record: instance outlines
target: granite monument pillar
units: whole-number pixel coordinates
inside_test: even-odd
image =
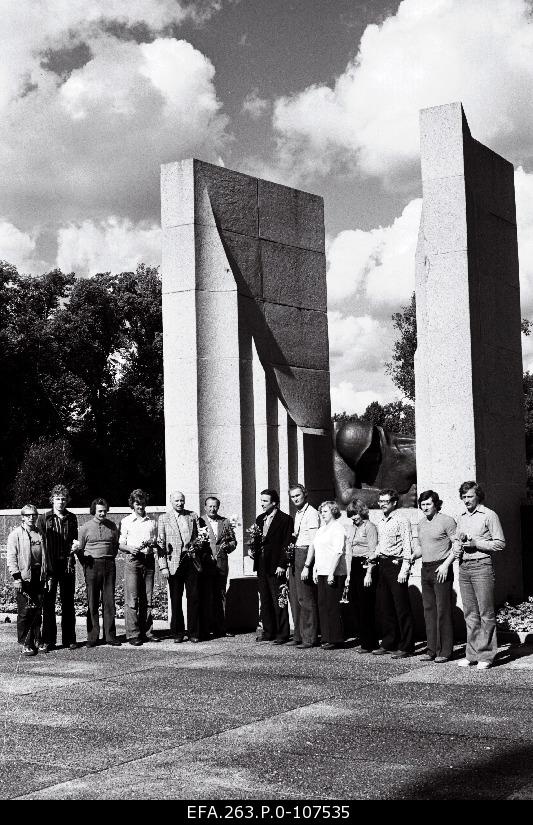
[[[416,447],[418,492],[430,488],[438,490],[444,502],[443,510],[453,515],[461,509],[458,490],[462,481],[474,479],[485,489],[487,506],[499,512],[508,546],[496,561],[497,600],[521,594],[521,556],[520,507],[525,497],[525,455],[519,279],[513,165],[473,138],[460,102],[421,111],[421,155],[423,190],[423,205],[416,264],[417,344],[415,363],[416,391]]]
[[[333,493],[323,207],[322,198],[195,160],[164,164],[161,174],[163,249],[162,271],[163,279],[164,391],[167,495],[174,488],[185,492],[187,506],[200,510],[207,494],[219,496],[225,516],[236,515],[241,523],[239,551],[231,556],[231,575],[243,574],[242,531],[256,519],[259,493],[265,486],[280,490],[282,507],[288,509],[287,485],[294,479],[305,483],[314,504]]]

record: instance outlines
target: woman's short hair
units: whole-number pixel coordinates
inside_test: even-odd
[[[54,503],[53,502],[54,497],[58,497],[62,496],[66,499],[67,503],[70,501],[70,494],[68,489],[65,485],[61,484],[56,484],[52,489],[50,493],[50,503]]]
[[[319,513],[325,506],[329,508],[334,518],[337,519],[341,516],[341,511],[336,501],[328,500],[324,500],[320,505],[318,509]]]
[[[418,497],[418,507],[421,508],[421,502],[431,499],[433,502],[437,510],[440,511],[443,503],[440,499],[438,493],[432,490],[426,490],[421,493]]]
[[[91,502],[90,509],[90,514],[94,516],[95,515],[97,506],[104,506],[108,512],[109,506],[107,501],[104,498],[100,497],[95,499]]]
[[[369,509],[364,502],[359,499],[354,499],[348,504],[347,509],[347,516],[350,517],[357,515],[364,519],[369,519]]]
[[[144,506],[148,503],[148,496],[142,489],[138,488],[132,491],[129,496],[128,503],[130,508],[133,509],[134,502],[136,502]]]
[[[483,490],[479,484],[478,485],[476,481],[472,480],[470,481],[466,481],[461,484],[459,490],[459,496],[462,498],[463,495],[473,489],[480,503],[485,499],[485,494]]]

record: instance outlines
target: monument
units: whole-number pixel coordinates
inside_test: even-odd
[[[162,165],[161,178],[165,438],[167,495],[174,488],[184,491],[188,507],[198,510],[209,493],[221,497],[224,514],[240,516],[239,550],[231,556],[230,576],[243,574],[242,531],[255,520],[260,490],[270,486],[280,491],[282,509],[289,510],[288,482],[298,480],[306,484],[313,504],[333,496],[333,485],[323,205],[319,197],[192,159]]]
[[[463,480],[476,479],[486,491],[486,503],[500,514],[508,548],[496,560],[496,601],[521,595],[521,555],[520,508],[525,496],[525,456],[519,279],[513,165],[473,138],[460,102],[421,111],[421,151],[423,206],[416,260],[417,350],[415,361],[416,395],[416,450],[418,490],[436,489],[443,499],[445,511],[454,514],[459,508],[458,487]]]

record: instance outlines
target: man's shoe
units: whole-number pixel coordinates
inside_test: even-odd
[[[93,648],[97,646],[97,642],[95,641],[87,641],[86,646],[88,648]]]
[[[490,668],[492,663],[488,661],[479,661],[477,664],[477,670],[486,670]]]
[[[233,638],[235,637],[235,633],[227,631],[226,631],[224,635],[229,638]]]
[[[300,645],[301,645],[301,640],[293,640],[286,642],[287,647],[288,646],[292,646],[296,647]]]
[[[434,662],[439,664],[448,662],[450,658],[446,657],[439,656],[434,659]]]
[[[184,636],[180,634],[181,635],[177,635],[173,640],[174,643],[177,644],[183,643],[184,639]]]
[[[404,651],[399,650],[397,651],[391,655],[391,659],[403,659],[408,657],[412,654],[408,653],[410,652]]]
[[[131,646],[142,646],[143,644],[142,640],[138,638],[133,638],[135,639],[129,639],[128,642]]]
[[[144,641],[149,642],[155,643],[159,643],[161,640],[157,637],[152,634],[150,634],[145,636]]]
[[[78,649],[78,646],[76,642],[73,642],[67,646],[70,651],[73,651]]]
[[[115,639],[108,641],[107,644],[114,647],[118,647],[122,646],[122,644],[118,639]]]
[[[474,665],[475,663],[465,658],[458,661],[457,664],[460,667],[467,668]]]
[[[372,651],[372,655],[378,656],[390,654],[393,652],[389,650],[382,647],[380,647]]]
[[[282,639],[275,639],[272,641],[272,645],[283,645],[288,643],[288,640]]]
[[[308,649],[312,649],[313,647],[313,645],[309,643],[307,643],[301,642],[303,643],[299,643],[296,647],[301,650]]]
[[[332,650],[336,649],[337,645],[333,643],[326,643],[322,645],[322,649],[325,650]]]
[[[33,647],[26,646],[23,648],[23,652],[25,656],[33,656],[37,655],[38,651],[37,649]]]
[[[426,662],[433,661],[435,658],[432,654],[426,653],[419,657],[419,661],[424,661]]]
[[[200,641],[201,640],[197,637],[192,637],[191,635],[190,640],[190,642],[195,643],[199,643]]]
[[[39,651],[43,653],[47,653],[54,648],[54,646],[50,644],[46,643],[41,643],[39,646]]]
[[[373,652],[371,649],[367,648],[365,648],[361,646],[357,649],[357,653],[360,654],[369,654]]]

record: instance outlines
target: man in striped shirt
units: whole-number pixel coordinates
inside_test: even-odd
[[[50,496],[52,510],[39,517],[38,528],[45,537],[49,564],[47,571],[48,588],[44,595],[43,606],[43,621],[41,650],[47,652],[55,647],[57,639],[57,633],[55,609],[58,588],[60,593],[62,645],[71,650],[76,650],[76,623],[74,602],[75,586],[75,558],[71,553],[73,541],[78,539],[78,518],[66,508],[70,497],[69,492],[65,485],[58,484],[53,487]]]

